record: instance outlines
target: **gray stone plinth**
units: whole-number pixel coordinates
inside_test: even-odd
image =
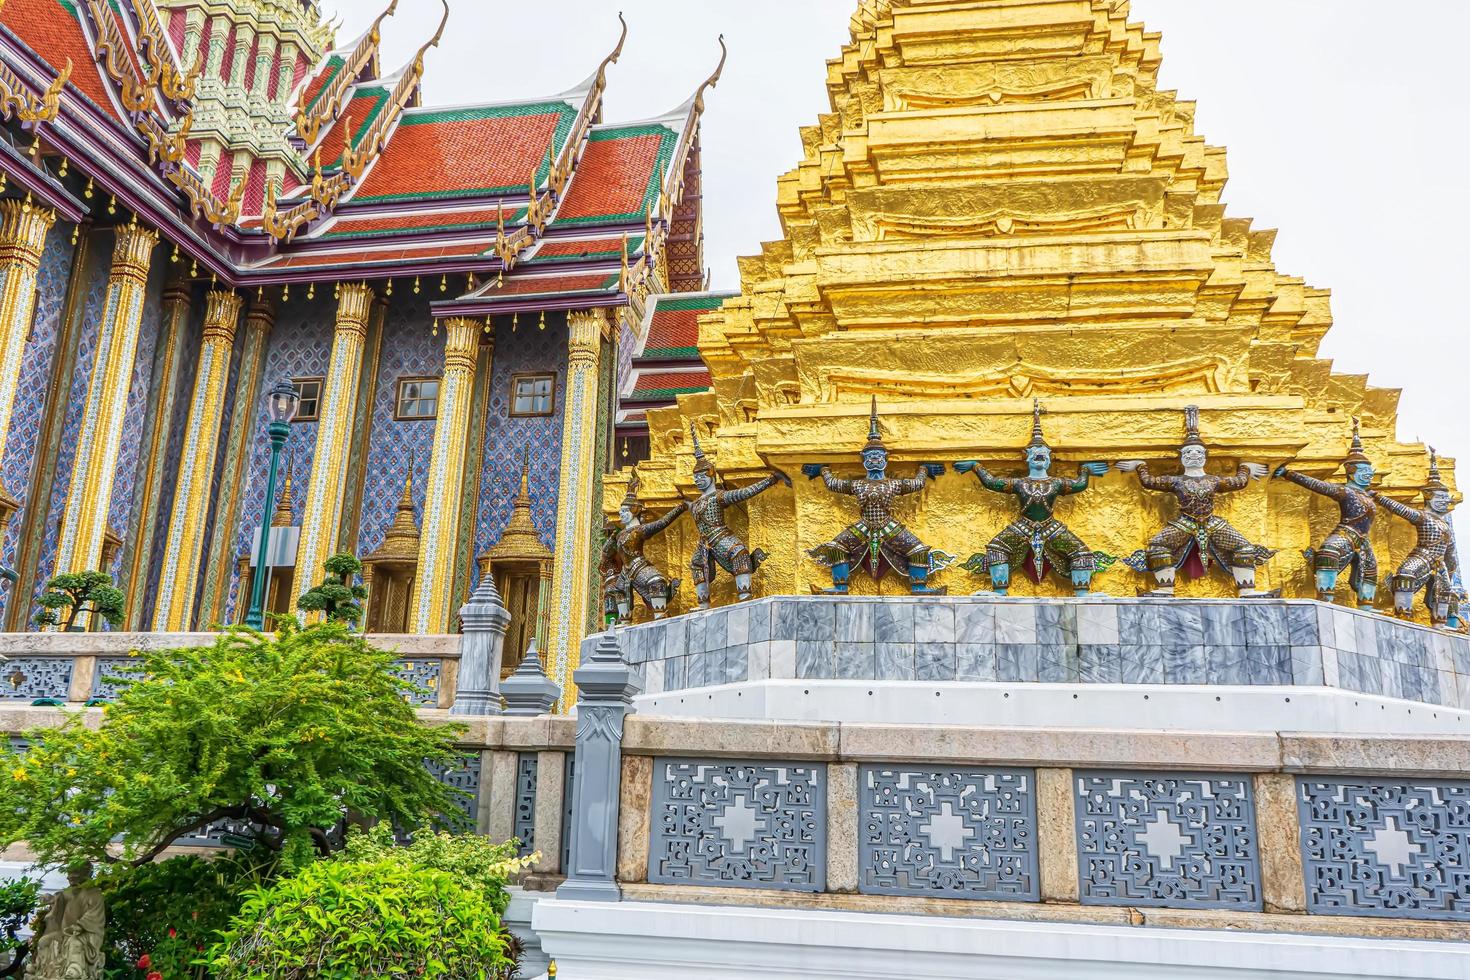
[[[1079,598],[774,596],[624,629],[620,633],[625,657],[650,694],[765,679],[967,681],[1133,684],[1321,686],[1470,710],[1470,637],[1312,600],[1228,600]],[[584,641],[584,657],[599,640],[596,635]]]

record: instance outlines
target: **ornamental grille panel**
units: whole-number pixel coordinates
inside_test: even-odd
[[[513,834],[519,842],[518,853],[523,857],[535,851],[535,817],[537,793],[538,757],[536,753],[525,752],[518,755],[514,824]]]
[[[114,701],[127,686],[126,682],[142,679],[143,673],[142,664],[135,658],[97,658],[91,690],[89,696],[91,700]]]
[[[75,662],[70,658],[22,658],[9,659],[0,664],[0,700],[32,701],[42,699],[67,700]]]
[[[859,772],[859,891],[865,893],[977,899],[1039,900],[1039,869],[1036,849],[1034,771],[1019,769],[965,769],[862,767]]]
[[[820,892],[824,890],[827,810],[827,770],[823,764],[674,759],[655,759],[648,880],[652,883],[695,884]]]
[[[563,808],[561,830],[562,853],[559,866],[565,874],[570,865],[571,843],[571,831],[573,819],[573,791],[575,783],[575,752],[568,752],[564,754]]]
[[[434,763],[426,763],[430,772],[440,781],[452,789],[460,790],[464,795],[456,795],[455,812],[443,815],[445,824],[451,829],[460,832],[470,832],[476,830],[479,801],[481,774],[481,756],[478,752],[462,754],[459,765],[447,768]]]
[[[1302,853],[1310,912],[1322,914],[1365,915],[1470,921],[1470,781],[1415,780],[1411,783],[1363,778],[1325,780],[1316,778],[1297,780]]]
[[[411,659],[397,661],[394,666],[394,672],[403,680],[415,686],[416,690],[404,693],[407,701],[416,706],[435,706],[438,702],[438,693],[441,677],[442,662],[437,659]]]
[[[1259,856],[1251,782],[1249,776],[1169,773],[1087,772],[1077,775],[1077,822],[1080,898],[1082,904],[1262,910]]]

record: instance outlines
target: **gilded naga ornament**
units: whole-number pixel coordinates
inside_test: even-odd
[[[1105,462],[1084,462],[1076,479],[1051,477],[1052,453],[1043,436],[1041,419],[1043,411],[1039,401],[1034,401],[1031,441],[1024,450],[1028,476],[1016,478],[995,476],[976,461],[958,461],[953,466],[958,473],[973,472],[986,490],[1019,497],[1022,514],[991,540],[984,554],[974,556],[963,566],[974,572],[988,571],[995,594],[1008,595],[1012,569],[1019,564],[1037,584],[1043,581],[1048,567],[1068,577],[1077,595],[1086,595],[1099,564],[1097,555],[1052,513],[1059,497],[1081,493],[1089,488],[1091,477],[1105,475],[1111,465]]]
[[[1176,574],[1182,568],[1190,578],[1208,575],[1212,561],[1230,569],[1240,598],[1263,596],[1255,587],[1257,566],[1265,564],[1276,552],[1252,543],[1226,521],[1213,513],[1218,496],[1246,489],[1252,479],[1265,478],[1269,469],[1262,463],[1241,462],[1234,476],[1222,477],[1207,474],[1208,451],[1199,434],[1199,409],[1192,405],[1185,408],[1186,437],[1179,453],[1182,475],[1153,476],[1144,460],[1131,460],[1117,463],[1119,470],[1137,473],[1144,490],[1173,494],[1179,502],[1180,515],[1155,534],[1142,554],[1143,564],[1154,576],[1158,587],[1149,594],[1167,596],[1175,594]],[[1140,556],[1136,555],[1127,564],[1137,569]]]
[[[1318,597],[1322,601],[1332,603],[1341,571],[1350,570],[1350,582],[1360,605],[1371,605],[1375,597],[1379,579],[1377,559],[1369,537],[1378,508],[1370,488],[1375,475],[1374,463],[1365,455],[1358,420],[1354,418],[1350,451],[1344,463],[1347,479],[1345,484],[1331,483],[1289,470],[1286,465],[1279,467],[1274,474],[1317,494],[1336,501],[1340,510],[1339,522],[1332,532],[1311,554]]]
[[[1404,618],[1411,615],[1415,598],[1422,589],[1433,621],[1454,630],[1460,627],[1460,607],[1465,598],[1462,590],[1454,530],[1449,516],[1452,504],[1449,490],[1442,480],[1435,451],[1431,448],[1428,480],[1423,490],[1426,506],[1418,510],[1374,490],[1373,497],[1388,512],[1414,524],[1417,530],[1417,542],[1391,579],[1395,612]]]
[[[734,577],[739,601],[750,599],[753,574],[766,557],[765,552],[757,548],[753,553],[725,523],[724,509],[748,500],[781,482],[790,487],[791,479],[779,470],[751,485],[735,490],[719,490],[717,472],[703,452],[693,422],[690,427],[695,459],[693,480],[700,494],[689,507],[700,537],[690,563],[699,609],[709,609],[710,591],[718,566]]]
[[[687,509],[687,504],[681,502],[658,519],[647,523],[643,522],[644,507],[637,497],[638,481],[635,475],[620,506],[618,527],[610,530],[604,542],[599,567],[603,585],[604,614],[608,622],[626,625],[631,619],[634,593],[642,598],[656,620],[665,617],[669,603],[681,584],[677,579],[670,581],[660,570],[644,557],[643,550],[647,541],[662,532]]]
[[[953,561],[953,556],[929,548],[892,516],[892,507],[899,497],[920,492],[944,470],[941,463],[922,463],[914,479],[887,479],[888,453],[880,434],[875,396],[872,401],[868,439],[860,454],[866,476],[853,480],[837,478],[826,465],[806,464],[801,469],[809,479],[821,476],[829,492],[857,497],[860,507],[860,519],[842,531],[835,539],[810,550],[809,555],[831,570],[832,588],[823,590],[813,586],[813,591],[823,594],[848,594],[852,565],[862,567],[879,583],[890,568],[905,578],[913,594],[944,595],[948,589],[928,586],[930,576]]]

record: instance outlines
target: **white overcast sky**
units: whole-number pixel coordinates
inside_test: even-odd
[[[1254,217],[1256,228],[1278,228],[1277,269],[1333,291],[1334,327],[1323,348],[1342,372],[1370,372],[1377,385],[1404,388],[1400,436],[1430,440],[1448,455],[1466,454],[1470,441],[1465,398],[1467,308],[1463,288],[1470,265],[1470,134],[1465,125],[1463,38],[1470,34],[1470,4],[1462,0],[1400,0],[1386,17],[1380,3],[1361,0],[1133,0],[1132,17],[1163,34],[1162,84],[1199,103],[1197,129],[1211,144],[1228,146],[1231,178],[1225,196],[1231,214]],[[706,254],[717,288],[739,286],[734,258],[780,234],[774,206],[775,178],[800,159],[797,130],[826,110],[825,62],[840,50],[856,0],[621,0],[632,31],[623,57],[610,75],[606,118],[615,122],[653,116],[682,103],[716,63],[721,32],[731,49],[722,84],[709,98],[704,128]],[[426,101],[447,104],[541,96],[564,91],[588,76],[616,40],[618,0],[553,0],[537,4],[450,0],[452,12],[444,42],[428,59]],[[385,28],[384,69],[396,68],[434,29],[440,8],[436,0],[404,0]],[[387,0],[322,0],[342,18],[341,43],[360,33]]]

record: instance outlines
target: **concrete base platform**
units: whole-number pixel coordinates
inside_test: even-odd
[[[634,701],[640,715],[707,719],[764,720],[1056,729],[1114,729],[1219,732],[1306,732],[1353,735],[1470,735],[1470,711],[1325,687],[923,682],[856,680],[763,680],[640,696]]]
[[[906,980],[939,976],[951,980],[1374,980],[1461,980],[1470,974],[1470,945],[1456,943],[1028,922],[814,911],[635,903],[578,903],[546,899],[536,905],[533,924],[563,980],[765,980]]]

